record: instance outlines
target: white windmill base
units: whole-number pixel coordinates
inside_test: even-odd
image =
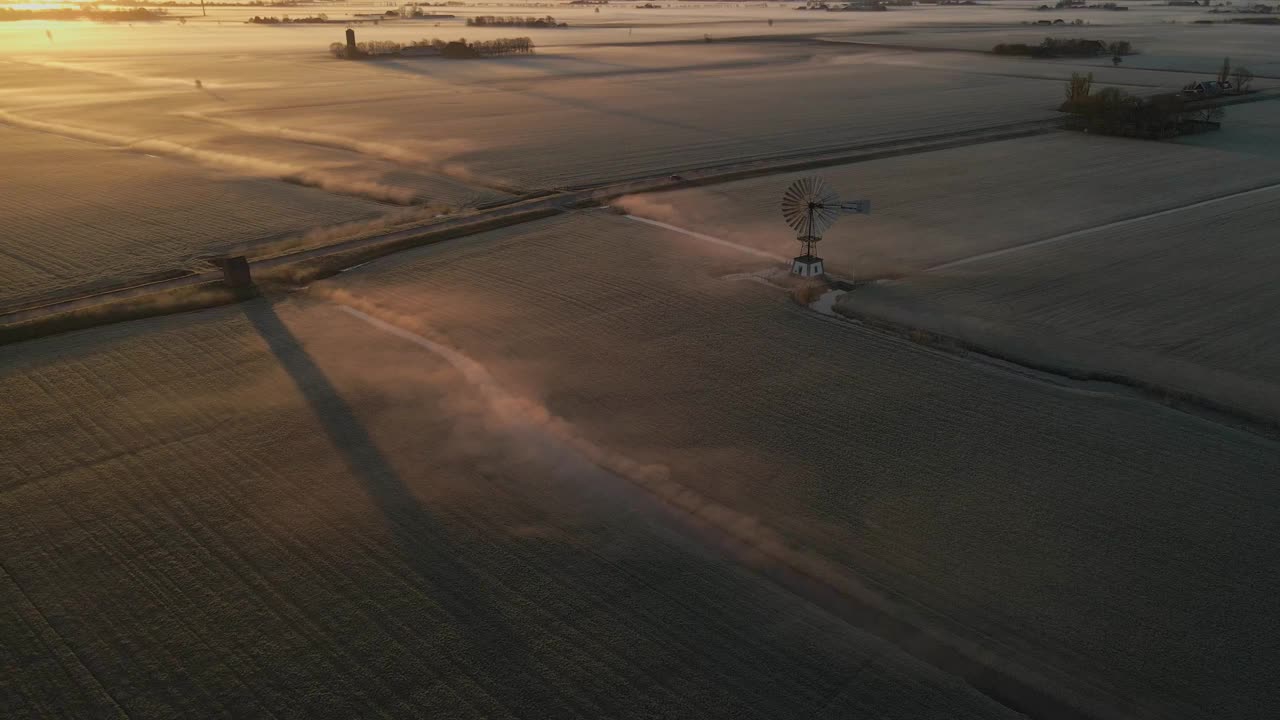
[[[806,255],[794,257],[791,267],[791,274],[801,277],[817,277],[824,274],[823,258],[806,253]]]

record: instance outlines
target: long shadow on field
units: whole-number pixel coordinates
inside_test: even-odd
[[[406,623],[420,623],[443,610],[462,628],[464,647],[412,647],[419,661],[443,671],[442,664],[459,665],[494,698],[517,714],[558,706],[557,698],[544,689],[548,686],[530,666],[527,643],[491,601],[496,589],[477,576],[458,556],[464,551],[450,541],[448,528],[409,490],[345,400],[278,316],[269,298],[241,303],[244,312],[311,407],[333,445],[345,459],[351,476],[359,480],[386,520],[402,562],[407,566],[405,582],[420,586],[424,602],[406,617],[406,597],[396,597],[398,609],[375,608],[376,622],[388,622],[384,610],[390,615],[399,614]],[[400,668],[401,672],[383,674],[391,681],[393,675],[402,677],[401,696],[385,698],[388,707],[407,700],[419,681],[428,681],[409,668]],[[402,636],[393,625],[383,624],[383,630],[393,637]]]

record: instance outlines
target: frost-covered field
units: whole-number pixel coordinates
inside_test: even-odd
[[[634,213],[790,257],[800,251],[778,209],[782,191],[797,178],[818,174],[845,198],[870,199],[872,214],[842,218],[828,232],[819,249],[833,271],[861,278],[909,274],[950,261],[1280,181],[1280,162],[1237,152],[1164,143],[1147,143],[1061,132],[1046,135],[864,162],[674,192],[626,197],[616,204]]]
[[[109,82],[126,82],[117,76],[176,83],[199,76],[206,90],[196,91],[191,80],[170,85],[167,97],[157,100],[151,90],[138,102],[89,107],[34,106],[29,115],[39,119],[98,128],[113,127],[123,134],[192,138],[206,147],[311,165],[335,162],[328,156],[307,155],[280,130],[306,131],[412,150],[440,172],[459,180],[529,191],[656,174],[680,169],[1051,117],[1060,95],[1061,72],[1049,77],[1018,77],[942,67],[914,67],[890,56],[886,65],[863,49],[808,41],[699,45],[546,48],[536,56],[466,64],[415,58],[366,63],[342,63],[322,54],[326,38],[316,37],[316,51],[273,57],[271,75],[264,76],[251,56],[213,63],[192,59],[150,68],[139,60],[113,59],[73,62],[32,59],[38,70],[70,81],[78,73],[110,72]],[[232,145],[245,135],[274,144],[247,153]],[[395,186],[377,167],[366,166],[363,174]]]
[[[1222,129],[1217,132],[1183,138],[1179,141],[1189,145],[1215,148],[1256,155],[1268,160],[1280,159],[1280,102],[1269,101],[1245,104],[1229,107]]]
[[[627,7],[541,9],[572,25],[563,29],[520,29],[539,45],[538,55],[464,64],[422,57],[353,64],[328,57],[327,46],[342,39],[343,24],[263,27],[243,24],[258,9],[215,7],[209,17],[191,16],[188,22],[117,24],[20,22],[0,26],[0,127],[76,140],[85,153],[67,167],[86,167],[65,190],[83,204],[62,216],[42,212],[39,229],[23,231],[31,241],[56,250],[47,264],[61,274],[49,281],[41,270],[6,281],[5,301],[166,273],[187,256],[412,207],[465,209],[526,193],[892,140],[1054,117],[1064,78],[1081,68],[1096,71],[1099,82],[1138,92],[1181,86],[1188,75],[1129,61],[1118,70],[1093,62],[1045,62],[997,58],[969,52],[918,52],[895,46],[980,47],[1008,33],[1044,32],[1021,25],[1036,14],[1023,2],[999,7],[898,9],[885,13],[813,13],[778,7],[673,6],[650,11]],[[187,229],[179,242],[134,225],[127,210],[110,219],[111,252],[129,247],[128,265],[103,264],[84,243],[85,227],[76,218],[92,212],[92,201],[116,193],[104,151],[117,155],[148,154],[186,167],[163,181],[191,212],[171,215]],[[371,22],[357,14],[385,11],[381,5],[336,4],[324,10],[335,19],[351,19],[360,39],[405,42],[429,37],[482,39],[514,34],[512,29],[466,27],[469,15],[505,12],[502,6],[449,7],[453,20]],[[1061,31],[1102,34],[1150,32],[1172,44],[1192,28],[1158,24],[1185,11],[1142,7],[1117,25]],[[271,189],[247,198],[235,212],[206,220],[227,202],[207,187],[229,183],[231,174],[258,187],[301,181],[315,190]],[[31,154],[4,165],[22,196],[46,177],[66,172]],[[256,206],[280,194],[326,205],[302,220],[283,202],[279,214]],[[1215,38],[1237,32],[1245,61],[1264,61],[1245,52],[1267,28],[1211,28]],[[18,244],[15,263],[35,260]]]
[[[528,190],[579,185],[903,137],[926,135],[1049,117],[1060,90],[1058,84],[1022,78],[992,77],[944,70],[843,63],[835,51],[810,45],[760,44],[744,58],[736,47],[724,58],[713,50],[676,48],[684,62],[671,67],[658,50],[596,51],[570,57],[511,61],[527,72],[486,83],[475,67],[445,68],[407,61],[359,68],[368,92],[387,92],[387,83],[417,80],[418,91],[369,101],[363,116],[378,136],[410,135],[422,129],[404,127],[401,117],[430,117],[430,132],[469,140],[474,149],[460,153],[455,160],[476,173]],[[267,123],[337,125],[348,106],[311,104],[301,108],[267,104],[246,114]],[[890,72],[894,81],[886,86],[879,82]]]
[[[241,306],[106,328],[0,350],[0,555],[5,559],[0,580],[0,715],[16,720],[35,717],[592,718],[1014,718],[1013,714],[962,684],[855,630],[668,528],[656,504],[518,420],[486,410],[465,378],[437,357],[345,315],[331,304],[255,301]]]
[[[1238,24],[1195,24],[1196,20],[1225,20],[1236,16],[1229,14],[1210,14],[1203,8],[1156,8],[1154,12],[1107,12],[1052,10],[1047,13],[1033,12],[1019,19],[1032,21],[1062,17],[1068,21],[1079,18],[1090,22],[1087,26],[1021,26],[1004,24],[966,28],[939,28],[919,27],[908,33],[856,33],[835,38],[841,41],[904,45],[925,48],[988,51],[998,43],[1037,43],[1048,34],[1057,37],[1079,37],[1106,41],[1129,40],[1138,53],[1123,59],[1122,67],[1129,69],[1146,69],[1170,73],[1172,82],[1182,85],[1186,74],[1213,75],[1224,56],[1230,56],[1235,64],[1248,65],[1266,84],[1273,85],[1280,76],[1280,50],[1275,41],[1275,27]],[[1095,59],[1052,60],[1047,64],[1107,68],[1111,65],[1109,56]]]
[[[340,62],[328,56],[327,45],[341,36],[341,26],[270,28],[211,18],[187,24],[139,24],[135,27],[51,24],[52,41],[42,35],[46,24],[6,23],[0,34],[11,42],[0,53],[0,126],[15,136],[47,135],[51,144],[83,151],[45,156],[16,147],[6,151],[4,171],[14,187],[6,202],[27,205],[45,178],[58,177],[65,213],[48,213],[50,203],[36,203],[39,227],[20,227],[24,237],[6,249],[18,265],[43,260],[49,269],[5,276],[5,301],[92,287],[168,272],[191,255],[412,207],[446,210],[472,207],[526,192],[672,172],[687,168],[1047,117],[1059,91],[1057,81],[848,60],[865,52],[811,41],[649,45],[655,38],[607,27],[541,31],[539,55],[463,64],[424,58],[364,63]],[[469,30],[458,20],[441,29],[425,23],[358,25],[359,38],[407,40]],[[180,203],[167,217],[184,229],[179,240],[136,218],[129,204],[144,207]],[[137,174],[126,166],[150,163],[155,186],[121,187],[117,180]],[[263,206],[273,197],[296,198],[293,206],[317,208],[304,219],[282,199],[277,212]],[[233,182],[260,189],[243,200],[216,190]],[[93,203],[107,200],[121,211],[102,214]],[[110,243],[85,238],[103,226]],[[477,30],[468,37],[487,37],[511,31]],[[49,258],[33,258],[30,246],[42,247]],[[107,264],[98,259],[104,251],[119,258]]]
[[[139,60],[118,64],[91,59],[56,60],[28,58],[0,63],[6,86],[0,93],[0,174],[5,227],[0,230],[0,306],[138,280],[191,267],[195,257],[282,240],[317,228],[409,214],[425,217],[506,197],[500,190],[468,184],[446,161],[458,144],[451,141],[384,141],[345,127],[266,125],[214,115],[236,93],[271,86],[252,79],[262,74],[246,61],[241,83],[213,81],[199,89],[181,67],[148,65]]]
[[[1273,319],[1280,310],[1280,286],[1275,282],[1280,250],[1275,241],[1280,215],[1280,192],[1278,188],[985,259],[896,282],[865,287],[840,299],[841,307],[964,338],[994,349],[1054,365],[1121,374],[1200,396],[1263,416],[1280,419],[1280,338]]]
[[[386,211],[379,204],[267,179],[248,178],[231,173],[207,172],[184,163],[138,153],[117,152],[72,139],[0,125],[0,143],[4,157],[4,186],[0,196],[0,304],[9,305],[100,282],[124,282],[142,279],[161,272],[201,267],[198,259],[240,244],[270,239],[318,225],[373,216]]]
[[[134,714],[378,714],[621,716],[658,712],[677,717],[997,717],[993,707],[672,534],[635,487],[675,487],[683,508],[726,508],[755,519],[734,531],[774,538],[858,578],[952,632],[1079,691],[1107,693],[1151,716],[1263,718],[1278,700],[1268,663],[1275,654],[1275,512],[1280,464],[1275,444],[1147,403],[1039,383],[807,314],[760,285],[716,279],[743,262],[738,254],[596,211],[428,247],[315,285],[307,296],[127,324],[1,349],[0,466],[6,641],[21,671],[8,679],[20,711],[70,705],[96,716],[113,706]],[[465,356],[407,342],[342,312],[345,304]]]
[[[714,279],[726,272],[756,267],[759,260],[610,215],[596,213],[557,219],[428,248],[348,273],[321,291],[424,327],[484,365],[500,384],[571,424],[576,434],[642,465],[666,467],[671,479],[705,499],[753,515],[794,543],[846,568],[966,637],[984,638],[1019,663],[1089,681],[1161,717],[1264,717],[1277,700],[1266,658],[1276,653],[1275,635],[1256,631],[1277,623],[1272,600],[1280,580],[1268,560],[1275,536],[1280,458],[1276,445],[1150,403],[1050,385],[929,352],[910,344],[811,316],[760,285]],[[1226,596],[1231,612],[1214,612]]]
[[[764,269],[764,259],[596,208],[420,248],[362,266],[289,295],[0,347],[0,709],[2,717],[361,717],[1002,718],[1009,709],[891,647],[929,655],[925,635],[876,640],[749,569],[767,566],[838,590],[809,597],[856,616],[886,607],[998,659],[1005,675],[1045,677],[1052,693],[1142,718],[1264,720],[1280,705],[1274,659],[1279,656],[1280,444],[1101,383],[1074,383],[939,351],[807,310],[742,273]],[[457,63],[426,59],[342,63],[325,54],[344,26],[255,27],[241,21],[261,8],[223,8],[181,24],[0,23],[0,305],[174,271],[213,251],[254,248],[315,229],[470,208],[538,191],[1053,117],[1067,76],[1083,69],[1136,93],[1180,86],[1227,49],[1267,73],[1274,28],[1178,26],[1203,12],[1142,4],[1129,13],[1091,13],[1083,30],[1031,28],[1032,1],[993,6],[818,14],[777,7],[445,7],[454,20],[354,23],[361,41],[534,36],[537,56]],[[1226,131],[1175,144],[1054,133],[619,200],[631,212],[785,257],[798,248],[777,212],[780,193],[795,176],[822,174],[844,197],[871,199],[873,215],[841,219],[820,247],[835,272],[901,278],[844,296],[918,325],[951,320],[1064,361],[1110,358],[1257,403],[1272,403],[1280,362],[1274,327],[1274,189],[1087,233],[1087,229],[1280,182],[1280,158],[1265,145],[1275,109],[1262,103],[1228,110]],[[1070,33],[1135,41],[1144,52],[1114,69],[1090,62],[999,59],[972,52],[998,42]],[[465,16],[551,13],[574,26],[561,30],[474,30]],[[1069,239],[937,270],[937,266],[1078,231]],[[325,3],[336,19],[386,6]]]

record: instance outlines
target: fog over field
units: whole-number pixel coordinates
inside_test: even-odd
[[[1031,0],[804,9],[799,2],[453,3],[417,6],[316,0],[274,4],[85,5],[0,2],[0,701],[3,718],[955,718],[1264,720],[1280,705],[1280,435],[1280,250],[1280,34],[1274,10],[1232,6],[1045,7]],[[817,244],[822,278],[789,275],[803,230],[783,221],[783,192],[802,178],[820,178],[845,205]],[[555,17],[532,24],[476,26],[479,16]],[[1103,42],[1073,57],[1045,38]]]

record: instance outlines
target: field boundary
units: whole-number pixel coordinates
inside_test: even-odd
[[[990,333],[974,330],[942,329],[945,323],[932,314],[921,320],[919,312],[911,311],[915,321],[909,321],[891,310],[883,305],[854,307],[842,298],[834,305],[834,312],[839,316],[920,344],[954,354],[970,353],[998,362],[1072,381],[1106,383],[1136,391],[1137,398],[1272,440],[1280,439],[1280,416],[1268,409],[1280,406],[1280,391],[1259,393],[1258,383],[1234,376],[1243,387],[1227,395],[1244,395],[1259,399],[1258,403],[1216,398],[1202,392],[1188,389],[1181,383],[1165,378],[1148,379],[1095,362],[1080,360],[1061,348],[1045,353],[1020,352]],[[1228,376],[1225,372],[1197,366],[1195,371],[1200,374],[1211,373]],[[978,318],[964,317],[949,318],[953,322],[980,322]],[[843,297],[850,297],[858,293],[855,289]],[[1169,374],[1157,371],[1157,376]]]
[[[220,272],[207,272],[166,281],[161,281],[23,311],[0,317],[0,345],[8,344],[108,324],[215,307],[258,297],[258,288],[233,291],[222,284]],[[402,233],[388,239],[382,236],[366,239],[352,246],[329,246],[320,252],[286,256],[254,265],[255,281],[263,288],[292,287],[336,274],[348,268],[400,251],[552,216],[563,211],[557,208],[539,208],[528,212],[507,214],[452,227]]]
[[[512,199],[464,215],[430,223],[411,225],[395,231],[250,259],[255,279],[266,282],[288,278],[315,278],[407,248],[540,219],[569,209],[593,207],[625,195],[652,193],[723,183],[748,178],[1027,137],[1055,131],[1062,121],[1054,118],[854,145],[836,149],[798,152],[783,156],[684,171],[686,176],[664,174]],[[163,314],[167,302],[177,313],[200,308],[193,287],[210,289],[220,281],[220,272],[206,271],[75,295],[39,305],[0,310],[0,345],[75,329]],[[271,253],[271,246],[263,246],[261,253]],[[217,299],[214,305],[236,300]]]
[[[1269,182],[1265,184],[1172,207],[1152,211],[1085,228],[1034,240],[934,265],[924,269],[922,273],[931,273],[1039,247],[1066,241],[1095,232],[1099,232],[1180,212],[1262,192],[1280,189],[1280,182]]]
[[[1087,360],[1055,362],[1039,357],[1075,357],[1068,349],[1062,348],[1036,356],[1004,349],[1007,345],[981,329],[968,333],[947,332],[939,327],[946,324],[934,315],[935,322],[911,322],[897,315],[882,302],[879,310],[854,309],[837,299],[829,316],[851,321],[947,352],[964,351],[1003,364],[1006,372],[1009,366],[1070,381],[1107,383],[1136,391],[1141,399],[1192,414],[1216,423],[1238,428],[1270,439],[1280,439],[1280,413],[1270,409],[1280,407],[1280,391],[1259,393],[1257,384],[1226,372],[1195,366],[1196,374],[1214,373],[1220,380],[1245,386],[1234,393],[1253,400],[1265,395],[1262,407],[1250,407],[1248,400],[1224,401],[1178,386],[1195,384],[1143,379],[1128,373],[1101,368]],[[924,272],[1075,237],[1086,233],[1258,192],[1280,188],[1280,182],[1266,185],[1159,211],[990,252],[931,268]],[[759,250],[666,223],[627,214],[630,219],[689,236],[702,241],[773,259],[777,257]],[[843,297],[857,298],[856,290],[874,281],[853,282],[830,277],[833,288],[846,291]],[[949,318],[951,322],[981,323],[981,318],[964,316]],[[761,282],[783,290],[787,288],[760,278]],[[918,310],[910,313],[917,320],[922,316]],[[1151,366],[1134,360],[1134,364]]]

